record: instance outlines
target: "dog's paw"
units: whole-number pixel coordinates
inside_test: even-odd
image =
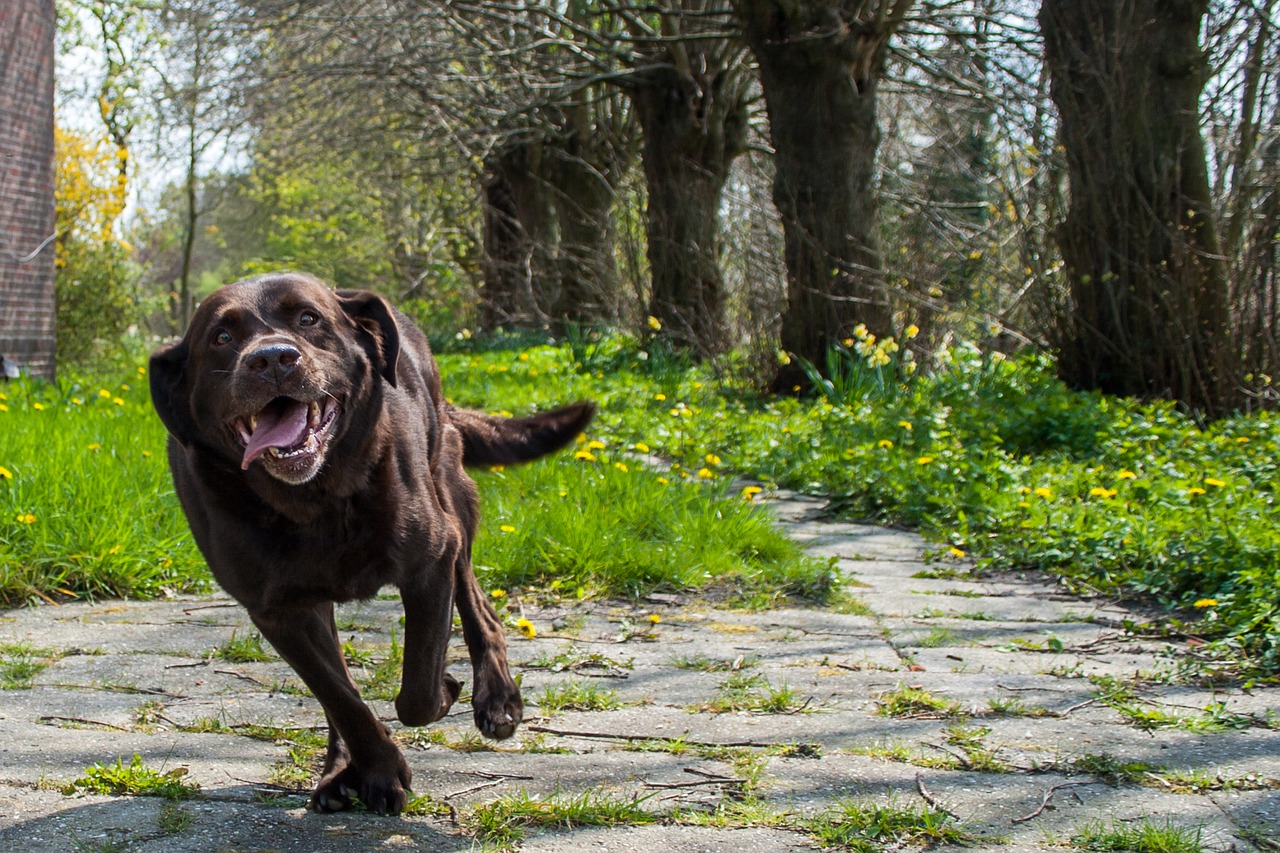
[[[523,718],[523,705],[518,686],[507,676],[505,677],[485,680],[477,679],[477,685],[473,693],[473,705],[474,719],[477,729],[486,737],[497,740],[509,739],[515,732]]]
[[[398,719],[407,726],[423,726],[443,718],[448,712],[461,693],[462,684],[449,673],[445,673],[439,691],[433,696],[423,696],[417,691],[409,691],[402,689],[395,699],[395,705]]]
[[[383,815],[396,815],[402,812],[407,804],[407,791],[411,784],[411,772],[401,756],[397,756],[399,765],[390,772],[361,772],[351,764],[329,774],[322,779],[312,794],[310,808],[316,812],[330,813],[349,809],[357,797],[367,810]]]

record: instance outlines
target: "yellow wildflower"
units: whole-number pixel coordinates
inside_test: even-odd
[[[96,452],[101,450],[102,445],[98,443],[92,443],[87,446],[87,449],[91,452]]]
[[[1036,487],[1033,491],[1034,494],[1047,500],[1053,496],[1050,488],[1041,486],[1043,487]]]
[[[2,403],[0,403],[0,412],[5,412],[9,411],[9,410],[8,406]]]
[[[909,340],[918,336],[920,330],[917,325],[911,324],[904,330],[903,335],[904,338]]]
[[[98,393],[99,397],[103,399],[108,399],[112,396],[111,392],[106,389],[101,389]]]
[[[504,533],[513,533],[517,530],[513,525],[500,525],[500,531]]]
[[[948,549],[948,553],[952,556],[956,558],[964,558],[967,554],[962,550],[953,546]]]
[[[507,592],[502,589],[495,589],[490,592],[491,597],[497,600],[501,600],[507,596]]]
[[[713,472],[709,469],[704,467],[700,469],[697,473],[697,477],[704,479],[711,479],[715,476]]]
[[[888,439],[883,439],[878,442],[878,447],[882,449],[891,449],[894,447],[894,443]]]
[[[710,465],[718,465],[721,463],[721,459],[719,456],[712,453],[708,453],[705,457],[705,461]]]
[[[1217,606],[1219,602],[1213,598],[1203,598],[1194,602],[1193,606],[1197,608],[1203,608]]]
[[[125,405],[125,401],[120,397],[116,397],[111,401],[117,406],[121,406],[121,407]]]
[[[505,471],[505,466],[500,464],[490,465],[489,469],[491,472],[498,473]]]
[[[37,402],[32,405],[33,409],[37,411],[42,411],[46,408],[42,403]]]
[[[1250,442],[1250,438],[1246,436],[1241,436],[1236,438],[1236,442],[1242,444]]]
[[[662,393],[658,393],[654,395],[654,400],[659,401],[665,401],[668,397]]]
[[[29,525],[37,522],[37,518],[34,514],[27,513],[23,514],[19,514],[15,519],[20,523]]]
[[[661,622],[661,618],[659,614],[654,613],[649,615],[648,619],[652,624],[656,625]]]
[[[913,429],[911,422],[904,420],[898,421],[898,426],[903,429],[910,431]]]
[[[763,491],[761,487],[757,486],[748,486],[742,489],[741,494],[743,498],[749,500],[753,499],[755,495],[759,494]]]
[[[7,480],[11,480],[15,477],[10,470],[0,465],[0,479]]]
[[[656,478],[658,483],[664,485],[668,485],[669,481],[667,478],[663,477]]]
[[[636,451],[642,453],[646,453],[650,452],[650,447],[646,444],[642,442],[638,442],[632,446]]]
[[[1093,487],[1089,493],[1091,497],[1100,497],[1104,499],[1108,499],[1113,497],[1117,494],[1117,490],[1100,487]]]
[[[1135,479],[1137,476],[1135,472],[1128,470],[1121,470],[1117,475],[1117,479],[1123,480],[1130,479]]]
[[[537,633],[536,629],[532,622],[525,618],[520,618],[516,624],[517,628],[526,639],[532,639],[536,637]]]
[[[647,316],[647,325],[652,329],[656,331],[661,330],[662,326],[660,320],[653,316]]]
[[[592,462],[596,461],[595,455],[585,450],[580,450],[574,454],[574,459],[584,461]]]
[[[917,458],[916,463],[919,465],[925,465],[929,464],[934,461],[934,457],[925,455]]]
[[[626,472],[629,470],[627,465],[621,461],[613,463],[615,468],[622,472]]]
[[[1187,490],[1187,495],[1194,496],[1206,494],[1206,490],[1202,488],[1196,487],[1192,487]]]
[[[602,450],[606,448],[605,444],[598,440],[591,440],[587,445],[588,448],[594,450]]]
[[[1206,478],[1204,481],[1206,485],[1213,486],[1219,488],[1225,487],[1227,485],[1225,481],[1215,478]]]

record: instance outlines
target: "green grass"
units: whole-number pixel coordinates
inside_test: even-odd
[[[587,826],[637,826],[657,823],[657,816],[643,809],[641,800],[624,798],[606,792],[586,791],[579,794],[557,794],[544,798],[535,797],[522,790],[516,794],[504,796],[475,808],[464,815],[463,826],[482,843],[507,848],[517,846],[529,828],[543,828]]]
[[[774,686],[763,674],[735,672],[718,683],[716,694],[709,702],[697,707],[697,710],[715,713],[742,712],[765,714],[797,713],[805,709],[807,703],[788,684]]]
[[[182,781],[187,772],[185,767],[162,772],[147,767],[140,756],[135,754],[127,766],[118,758],[114,765],[95,764],[86,770],[83,776],[67,784],[63,789],[65,794],[84,793],[138,796],[154,796],[172,800],[188,799],[199,793],[199,784]]]
[[[1198,827],[1180,827],[1167,820],[1160,824],[1149,818],[1129,824],[1114,822],[1109,825],[1098,823],[1088,824],[1079,828],[1070,840],[1072,847],[1088,851],[1115,851],[1119,853],[1201,853],[1205,849],[1202,840],[1202,829]]]
[[[926,804],[877,803],[863,800],[849,800],[841,803],[807,821],[807,831],[825,847],[868,853],[909,845],[924,846],[945,843],[963,844],[969,839],[953,825],[954,821],[946,812]]]
[[[266,662],[275,659],[275,655],[265,646],[261,635],[255,632],[250,632],[240,637],[237,631],[233,631],[232,636],[226,641],[213,650],[212,657],[234,663]]]
[[[958,702],[936,696],[923,689],[904,685],[900,685],[894,689],[881,693],[876,699],[878,706],[877,713],[889,717],[927,719],[939,719],[960,717],[964,715]]]
[[[36,676],[59,658],[59,654],[51,650],[34,647],[26,643],[0,644],[0,689],[26,689],[31,687]]]
[[[534,699],[542,713],[554,714],[564,711],[592,711],[613,710],[623,706],[616,691],[603,688],[591,681],[572,680],[548,686]]]

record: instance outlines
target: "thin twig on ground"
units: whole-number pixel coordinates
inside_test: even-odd
[[[1029,814],[1019,818],[1012,819],[1012,824],[1020,824],[1031,820],[1041,815],[1049,805],[1053,796],[1058,790],[1066,788],[1095,784],[1093,781],[1075,781],[1055,784],[1046,790],[1043,795],[1042,801],[1039,807]]]

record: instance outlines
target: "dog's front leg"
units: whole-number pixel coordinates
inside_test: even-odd
[[[433,567],[429,576],[419,576],[400,588],[405,614],[405,642],[401,689],[395,700],[398,718],[407,725],[414,726],[426,725],[443,718],[460,694],[461,684],[446,671],[446,655],[452,621],[453,603],[453,568],[447,562]]]
[[[484,736],[499,740],[511,737],[523,719],[523,704],[519,689],[509,671],[503,626],[492,605],[474,575],[468,553],[463,553],[455,566],[457,587],[455,595],[466,643],[472,664],[475,682],[472,692],[474,723]]]
[[[330,747],[324,775],[312,795],[311,807],[318,811],[335,811],[347,808],[354,793],[369,810],[382,814],[401,812],[407,803],[406,789],[411,787],[411,772],[386,728],[363,702],[345,664],[334,623],[333,604],[324,603],[308,607],[282,608],[250,613],[254,623],[279,654],[296,671],[323,707],[331,728]]]

